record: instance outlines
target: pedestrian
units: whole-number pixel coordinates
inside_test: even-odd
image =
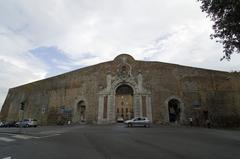
[[[193,121],[192,117],[189,118],[190,125],[192,128],[193,124]]]
[[[211,128],[210,120],[208,119],[207,118],[206,123],[207,128]]]
[[[69,121],[68,119],[68,125],[72,124],[71,123],[70,119]]]

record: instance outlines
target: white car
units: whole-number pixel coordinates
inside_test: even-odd
[[[19,126],[24,127],[37,127],[38,124],[36,119],[30,119],[32,118],[28,119],[24,119],[23,121],[20,121],[16,123],[16,127],[21,127]]]
[[[134,118],[130,120],[128,120],[124,122],[128,127],[139,126],[150,127],[150,120],[146,117],[138,117]]]
[[[124,119],[122,117],[118,117],[117,120],[117,122],[124,122]]]

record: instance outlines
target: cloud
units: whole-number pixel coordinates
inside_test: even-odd
[[[239,69],[239,63],[240,57],[234,55],[232,61],[219,61],[222,55],[222,46],[209,39],[212,24],[201,11],[198,2],[191,0],[186,0],[182,1],[176,0],[123,0],[119,1],[103,0],[74,0],[70,1],[60,0],[9,0],[0,2],[0,66],[7,69],[1,69],[0,78],[5,84],[0,85],[0,106],[4,99],[8,88],[23,84],[86,66],[95,64],[101,62],[111,60],[120,53],[130,53],[135,59],[142,60],[160,61],[198,67],[229,71]]]
[[[52,47],[41,47],[35,48],[29,51],[33,57],[34,56],[37,59],[42,60],[40,61],[46,65],[46,69],[45,67],[47,73],[46,76],[50,76],[57,75],[63,72],[63,71],[67,71],[71,69],[72,69],[73,65],[71,63],[72,61],[65,55],[63,51],[54,46],[50,46]]]

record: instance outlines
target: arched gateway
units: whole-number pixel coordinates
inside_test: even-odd
[[[114,62],[118,63],[118,67],[115,72],[106,74],[107,87],[102,89],[98,94],[98,123],[115,123],[120,116],[125,120],[135,117],[143,116],[148,117],[151,121],[152,119],[151,97],[151,93],[143,87],[142,82],[143,84],[143,78],[141,72],[134,76],[131,71],[132,69],[131,63],[134,59],[131,56],[123,54],[115,58]]]
[[[80,123],[81,122],[87,121],[86,120],[86,106],[84,102],[84,100],[83,102],[82,100],[78,102],[77,107],[77,111]]]
[[[181,110],[180,107],[180,102],[176,99],[171,99],[168,103],[169,118],[169,122],[178,122],[180,119],[180,114]]]
[[[133,106],[133,90],[129,85],[123,84],[124,85],[120,85],[116,90],[115,102],[116,106],[116,119],[119,120],[126,120],[130,119],[134,117]]]
[[[180,97],[175,96],[171,96],[169,97],[165,100],[165,111],[164,115],[165,117],[164,122],[169,123],[169,122],[172,123],[183,123],[185,119],[184,110],[184,104]]]

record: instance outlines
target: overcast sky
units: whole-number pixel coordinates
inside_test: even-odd
[[[239,70],[240,66],[240,55],[233,55],[231,62],[225,61],[219,62],[222,55],[222,46],[214,41],[209,39],[209,35],[213,32],[211,28],[212,23],[206,18],[206,14],[201,12],[199,3],[195,0],[0,0],[0,90],[0,108],[1,108],[9,88],[55,75],[108,60],[113,60],[116,55],[123,53],[128,53],[138,60],[159,61],[204,68],[228,71]]]

